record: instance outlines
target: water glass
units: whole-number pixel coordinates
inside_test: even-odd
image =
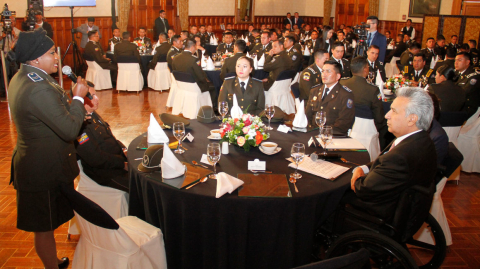
[[[271,118],[273,117],[275,113],[275,109],[273,105],[270,105],[266,104],[265,107],[265,114],[269,121],[269,123],[268,127],[264,128],[267,130],[273,130],[273,129],[270,125]]]
[[[298,174],[298,169],[299,163],[303,161],[305,154],[305,145],[302,143],[295,143],[292,145],[291,152],[291,156],[296,165],[296,169],[294,173],[290,174],[290,177],[292,177],[296,179],[300,179],[302,176],[299,172]]]
[[[210,164],[211,163],[212,164],[214,169],[214,173],[209,176],[210,179],[216,179],[216,164],[220,159],[221,155],[221,151],[220,144],[218,143],[209,143],[207,146],[207,158]]]
[[[229,108],[228,106],[228,102],[224,101],[220,101],[222,102],[219,102],[218,107],[219,113],[222,117],[222,121],[220,125],[221,126],[223,126],[223,121],[226,114],[227,116]]]
[[[173,152],[180,154],[182,154],[186,151],[182,149],[181,144],[182,141],[185,135],[185,127],[183,122],[176,122],[174,123],[172,128],[174,137],[177,139],[179,143],[177,149]]]
[[[333,130],[331,126],[324,126],[321,128],[320,135],[321,139],[324,145],[324,151],[323,155],[327,155],[327,145],[332,141],[333,135]]]

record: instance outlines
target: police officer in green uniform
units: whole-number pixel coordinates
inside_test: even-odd
[[[468,44],[470,48],[470,51],[469,51],[471,55],[472,61],[474,63],[474,67],[476,67],[480,66],[479,52],[477,48],[477,41],[472,39],[468,41]]]
[[[227,32],[224,34],[224,38],[225,42],[219,45],[218,46],[216,50],[217,53],[221,53],[224,54],[229,53],[233,53],[233,35],[231,32]]]
[[[311,39],[305,41],[305,45],[306,45],[309,50],[310,48],[311,54],[312,54],[316,52],[320,47],[322,42],[321,41],[318,37],[318,32],[314,30],[312,31],[311,32]]]
[[[271,33],[267,31],[262,33],[260,39],[261,42],[253,47],[253,49],[248,53],[252,54],[256,54],[257,55],[257,59],[260,59],[265,52],[267,55],[272,48],[271,35]]]
[[[113,29],[113,36],[112,38],[108,40],[107,47],[107,51],[109,51],[111,47],[110,46],[112,42],[115,45],[121,42],[122,40],[121,33],[119,29],[118,28],[114,28],[116,29]]]
[[[149,68],[154,70],[158,62],[167,62],[167,56],[172,46],[172,45],[167,42],[168,36],[164,33],[160,33],[159,36],[158,42],[161,44],[155,48],[155,53],[153,58],[149,64]]]
[[[85,52],[86,60],[95,61],[98,65],[104,69],[108,69],[111,70],[110,74],[112,82],[116,82],[118,68],[116,64],[112,63],[106,56],[98,41],[99,41],[99,35],[97,31],[89,31],[88,34],[89,41],[87,43],[85,47]]]
[[[400,64],[402,64],[404,66],[412,66],[413,64],[413,56],[420,52],[421,47],[419,46],[421,45],[415,42],[411,44],[410,44],[409,48],[405,51],[404,51],[400,57]]]
[[[436,83],[429,85],[428,90],[430,93],[434,94],[438,97],[440,104],[440,110],[443,112],[455,112],[462,111],[466,100],[465,92],[460,86],[455,84],[453,80],[456,76],[454,68],[448,65],[443,65],[436,71],[436,75],[435,77]]]
[[[227,78],[225,80],[220,91],[218,102],[227,101],[230,108],[233,106],[233,95],[236,95],[238,104],[242,110],[247,109],[247,112],[253,115],[259,115],[264,110],[265,104],[265,97],[262,80],[261,81],[250,76],[253,69],[253,60],[245,56],[241,56],[237,61],[236,66],[236,76]]]
[[[306,109],[306,115],[309,122],[313,125],[315,121],[315,113],[319,111],[326,111],[326,126],[332,126],[334,134],[339,135],[347,135],[348,130],[352,127],[355,117],[354,96],[351,90],[347,87],[340,84],[339,81],[341,77],[341,66],[337,61],[329,61],[325,62],[322,73],[322,79],[324,84],[320,84],[313,87],[310,93]]]
[[[17,141],[12,158],[10,183],[12,183],[16,191],[17,219],[16,225],[18,229],[34,233],[34,240],[36,251],[45,268],[67,268],[70,260],[66,257],[58,260],[55,243],[54,230],[71,219],[74,215],[72,207],[68,199],[60,189],[69,189],[74,192],[74,180],[79,173],[75,151],[74,142],[82,125],[85,116],[84,97],[89,90],[85,80],[79,77],[72,91],[73,100],[66,93],[50,75],[58,71],[59,56],[56,54],[54,42],[48,37],[41,27],[34,31],[20,33],[16,46],[16,59],[22,64],[20,69],[11,80],[9,90],[9,104],[12,117],[17,133]]]
[[[469,116],[473,115],[477,110],[480,105],[480,73],[474,69],[471,65],[471,55],[465,52],[461,52],[457,54],[455,61],[455,68],[457,71],[457,75],[459,78],[456,84],[463,88],[465,92],[466,96],[465,110]]]
[[[323,49],[318,49],[313,56],[316,61],[301,72],[299,79],[299,88],[300,92],[299,99],[308,101],[308,96],[309,98],[310,91],[314,85],[322,84],[322,72],[324,64],[328,59],[329,55],[327,51]]]
[[[175,56],[183,51],[183,42],[180,36],[181,35],[174,35],[172,38],[172,45],[169,52],[167,54],[167,61],[169,69],[172,70],[172,67],[173,59]]]
[[[130,40],[131,36],[129,32],[123,32],[122,35],[123,40],[115,46],[114,54],[114,58],[116,62],[118,61],[118,57],[123,56],[134,56],[137,60],[140,66],[141,60],[140,55],[139,53],[136,45],[130,42]]]
[[[303,56],[301,52],[294,47],[295,42],[295,38],[293,35],[289,35],[285,37],[284,45],[285,51],[286,51],[288,56],[291,60],[292,61],[292,65],[291,69],[298,73],[303,66]]]
[[[251,34],[248,38],[249,46],[248,44],[249,51],[252,51],[254,47],[260,44],[261,44],[261,40],[260,31],[257,29],[253,29],[252,32],[252,36]]]
[[[246,42],[243,40],[238,40],[235,42],[234,49],[234,55],[231,57],[226,58],[224,64],[221,69],[220,78],[222,80],[224,80],[227,74],[231,73],[235,73],[237,60],[241,57],[247,55],[245,54],[246,46]]]
[[[292,61],[290,57],[288,57],[287,53],[284,49],[283,41],[279,40],[273,42],[272,48],[269,53],[265,58],[264,71],[270,73],[267,79],[263,79],[264,85],[265,90],[268,91],[275,81],[280,74],[282,72],[286,70],[292,69]]]
[[[347,59],[343,58],[345,51],[345,49],[343,43],[336,41],[331,46],[332,57],[329,59],[337,62],[341,65],[342,69],[341,71],[342,79],[346,79],[350,77],[351,77],[350,64],[350,63]]]
[[[428,37],[426,43],[426,48],[425,48],[420,51],[426,55],[426,63],[429,67],[430,65],[432,60],[436,60],[436,56],[437,56],[435,52],[435,39],[432,37]]]
[[[429,68],[426,64],[426,57],[424,53],[419,53],[414,56],[413,61],[413,67],[407,66],[405,68],[405,74],[408,79],[415,81],[411,83],[415,86],[418,86],[419,81],[422,80],[422,86],[424,87],[428,84],[435,83],[435,74],[434,70]]]
[[[439,35],[437,38],[436,43],[434,48],[435,54],[439,55],[439,58],[443,60],[447,52],[447,48],[445,45],[445,38],[443,35]],[[456,50],[455,51],[456,53]]]
[[[383,63],[377,60],[379,55],[380,50],[378,46],[374,45],[372,45],[368,48],[367,53],[367,60],[369,67],[369,72],[373,73],[373,77],[371,83],[375,83],[376,81],[377,74],[380,73],[381,78],[383,82],[386,82],[387,80],[386,76],[385,67]]]

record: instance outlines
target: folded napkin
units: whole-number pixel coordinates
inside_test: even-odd
[[[209,70],[214,70],[215,68],[215,66],[211,57],[209,57],[206,63],[206,69]]]
[[[213,45],[218,45],[217,40],[215,37],[215,36],[212,35],[210,39],[210,44]]]
[[[435,66],[438,59],[438,54],[436,57],[432,57],[431,63],[430,65],[430,69],[434,69]]]
[[[261,58],[260,58],[258,62],[258,66],[260,69],[260,66],[262,70],[265,62],[265,53],[263,53]]]
[[[311,55],[310,50],[308,47],[308,45],[305,45],[304,54],[306,56],[310,56]]]
[[[380,91],[382,98],[383,101],[385,98],[383,91],[384,83],[380,74],[379,70],[377,70],[376,80],[375,83],[378,87]]]
[[[165,143],[164,147],[163,148],[163,157],[161,161],[162,178],[167,179],[175,178],[181,176],[185,173],[186,169],[186,167],[178,160],[169,147],[168,143]]]
[[[154,113],[151,113],[150,118],[150,124],[148,128],[148,132],[147,141],[149,143],[155,144],[162,143],[169,143],[169,139],[155,118],[153,114]]]
[[[219,198],[228,192],[230,194],[239,187],[245,183],[243,181],[239,179],[229,175],[223,172],[221,172],[216,175],[217,179],[216,198]]]
[[[299,128],[306,128],[308,124],[308,121],[305,113],[304,104],[304,100],[301,101],[301,103],[297,97],[295,100],[297,112],[295,115],[294,121],[293,122],[293,126]]]
[[[251,58],[250,54],[249,53],[248,51],[246,54],[247,57]]]
[[[113,53],[114,51],[114,47],[115,45],[112,41],[110,44],[110,49]]]
[[[243,112],[239,106],[238,103],[237,98],[235,93],[233,96],[233,105],[230,112],[231,117],[235,119],[236,118],[241,118],[243,114]]]
[[[257,57],[254,57],[253,61],[254,59],[254,68],[257,69],[258,69],[258,61]]]
[[[208,61],[207,57],[204,57],[203,55],[201,62],[201,68],[203,69],[207,68],[207,61]]]

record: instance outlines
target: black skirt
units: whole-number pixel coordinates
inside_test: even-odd
[[[73,210],[67,198],[62,193],[59,187],[51,190],[38,192],[33,192],[17,191],[16,199],[17,201],[17,227],[18,229],[30,232],[41,232],[52,231],[56,229],[61,225],[73,218],[74,215]],[[70,188],[74,188],[73,183]]]

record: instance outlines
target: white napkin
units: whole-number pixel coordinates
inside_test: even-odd
[[[299,128],[303,128],[307,127],[308,123],[308,121],[305,113],[304,104],[304,100],[301,101],[301,103],[297,97],[295,100],[297,112],[295,115],[294,121],[293,122],[293,126]]]
[[[310,56],[311,55],[310,50],[308,47],[308,45],[305,45],[304,54],[306,56]]]
[[[166,179],[169,179],[178,177],[184,174],[186,169],[186,167],[178,160],[169,147],[168,143],[164,144],[163,156],[161,162],[162,177]]]
[[[430,65],[430,69],[434,69],[436,63],[438,59],[438,57],[432,57],[431,64]]]
[[[212,35],[210,40],[210,44],[213,45],[218,45],[217,41],[215,36]]]
[[[235,119],[236,118],[241,118],[243,114],[243,112],[239,106],[237,100],[236,94],[234,94],[233,97],[233,105],[230,112],[231,117]]]
[[[380,74],[379,70],[377,70],[376,80],[375,83],[378,87],[380,91],[382,97],[382,101],[383,101],[385,97],[383,91],[384,82],[383,81]]]
[[[161,143],[169,143],[169,139],[155,118],[153,114],[154,113],[151,113],[150,118],[150,124],[148,128],[148,131],[147,142],[150,143],[156,144]]]
[[[115,46],[113,42],[112,41],[110,45],[110,49],[113,53],[114,51],[114,46]]]
[[[201,62],[201,67],[202,69],[206,69],[207,67],[207,61],[208,61],[207,57],[203,56]]]
[[[251,58],[250,54],[249,53],[248,51],[246,54],[247,57]]]
[[[206,69],[209,70],[214,70],[215,68],[215,66],[211,57],[209,57],[206,63]]]
[[[223,172],[221,172],[216,175],[217,179],[216,198],[219,198],[228,192],[230,194],[239,187],[245,183],[243,181],[239,179],[229,175]]]
[[[263,68],[265,61],[265,53],[263,53],[262,56],[258,61],[258,65],[259,69],[263,69]]]
[[[258,69],[258,61],[257,57],[254,57],[253,61],[254,59],[254,68],[257,69]]]

